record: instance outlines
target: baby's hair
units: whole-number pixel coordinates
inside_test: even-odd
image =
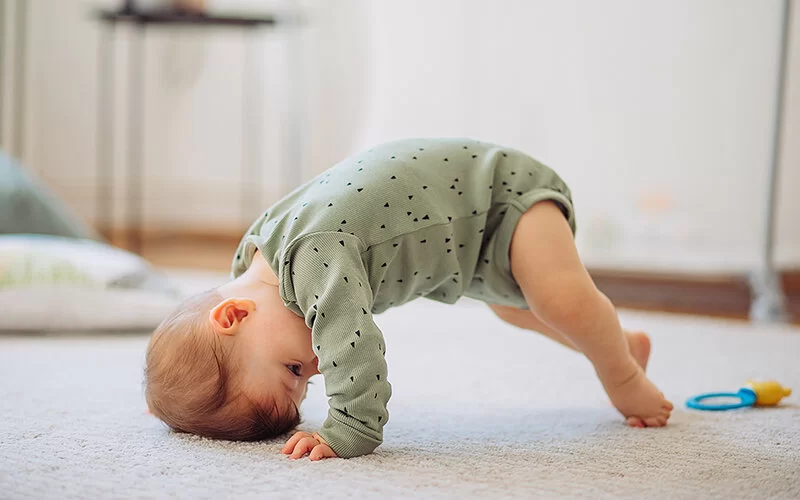
[[[150,412],[174,430],[217,439],[241,441],[252,441],[272,438],[289,432],[300,424],[300,411],[292,401],[288,408],[280,408],[276,399],[272,397],[254,401],[238,389],[236,378],[232,376],[231,363],[208,319],[209,313],[223,298],[213,289],[187,299],[158,326],[151,337],[147,350],[145,372],[145,395]]]

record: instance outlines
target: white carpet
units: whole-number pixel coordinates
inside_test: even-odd
[[[146,413],[141,388],[145,336],[0,337],[0,498],[300,498],[313,496],[321,498],[618,497],[696,498],[701,497],[800,498],[800,395],[794,395],[779,408],[712,413],[686,411],[682,404],[688,396],[703,391],[735,389],[749,377],[776,378],[800,392],[800,328],[755,327],[742,323],[640,313],[622,313],[625,325],[649,330],[655,342],[650,374],[678,408],[667,429],[628,429],[607,402],[589,364],[581,357],[537,335],[502,324],[483,305],[467,301],[448,307],[423,300],[377,317],[387,337],[390,380],[394,389],[385,441],[375,454],[350,460],[290,461],[278,453],[284,440],[258,443],[217,442],[171,433]],[[313,430],[324,420],[326,404],[320,379],[303,406],[306,430]]]

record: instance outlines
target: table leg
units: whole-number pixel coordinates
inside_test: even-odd
[[[303,139],[303,134],[306,129],[305,119],[306,115],[306,82],[304,73],[303,26],[298,22],[293,22],[284,32],[286,37],[287,85],[287,92],[286,105],[283,113],[282,156],[281,160],[283,181],[287,192],[302,184],[305,179],[304,168],[306,160]]]
[[[142,249],[143,202],[142,198],[144,178],[143,172],[144,126],[144,91],[143,87],[145,58],[144,54],[145,28],[143,24],[136,24],[130,42],[129,75],[130,79],[129,98],[129,142],[128,147],[127,220],[128,225],[127,240],[127,248],[136,253],[141,253]]]
[[[6,9],[5,0],[0,0],[0,150],[3,146],[3,130],[5,113],[4,112],[5,93],[4,89],[5,75],[5,60],[6,14]]]
[[[98,87],[96,147],[97,159],[96,227],[99,234],[107,239],[111,239],[113,235],[113,182],[114,122],[114,101],[115,79],[114,51],[115,43],[115,23],[101,25],[98,47],[98,73],[97,77]]]
[[[253,219],[263,208],[261,204],[261,195],[263,180],[262,175],[264,166],[262,157],[263,119],[263,71],[261,65],[264,56],[259,49],[259,42],[258,31],[254,29],[248,29],[244,31],[245,55],[243,64],[242,99],[242,126],[241,143],[242,153],[240,210],[243,221],[243,228],[249,226]]]
[[[27,62],[28,52],[27,48],[28,36],[28,5],[25,1],[16,3],[16,16],[14,29],[15,37],[14,69],[12,74],[14,78],[13,87],[14,112],[12,126],[14,142],[10,151],[20,162],[25,163],[26,142],[25,137],[26,128],[27,78]]]

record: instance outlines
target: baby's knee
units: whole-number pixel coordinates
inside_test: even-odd
[[[529,306],[534,314],[551,322],[559,324],[589,314],[594,310],[597,299],[596,290],[590,289],[585,286],[581,277],[564,275],[553,279],[551,283],[543,285],[542,289],[533,299],[529,298]]]

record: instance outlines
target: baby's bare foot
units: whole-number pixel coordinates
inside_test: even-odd
[[[658,427],[665,426],[671,414],[673,406],[646,376],[643,370],[637,369],[629,378],[616,385],[603,383],[607,393],[613,404],[626,419],[628,425],[634,427]]]
[[[625,331],[626,334],[630,352],[633,357],[642,369],[646,371],[651,349],[651,343],[647,334],[640,331]]]

